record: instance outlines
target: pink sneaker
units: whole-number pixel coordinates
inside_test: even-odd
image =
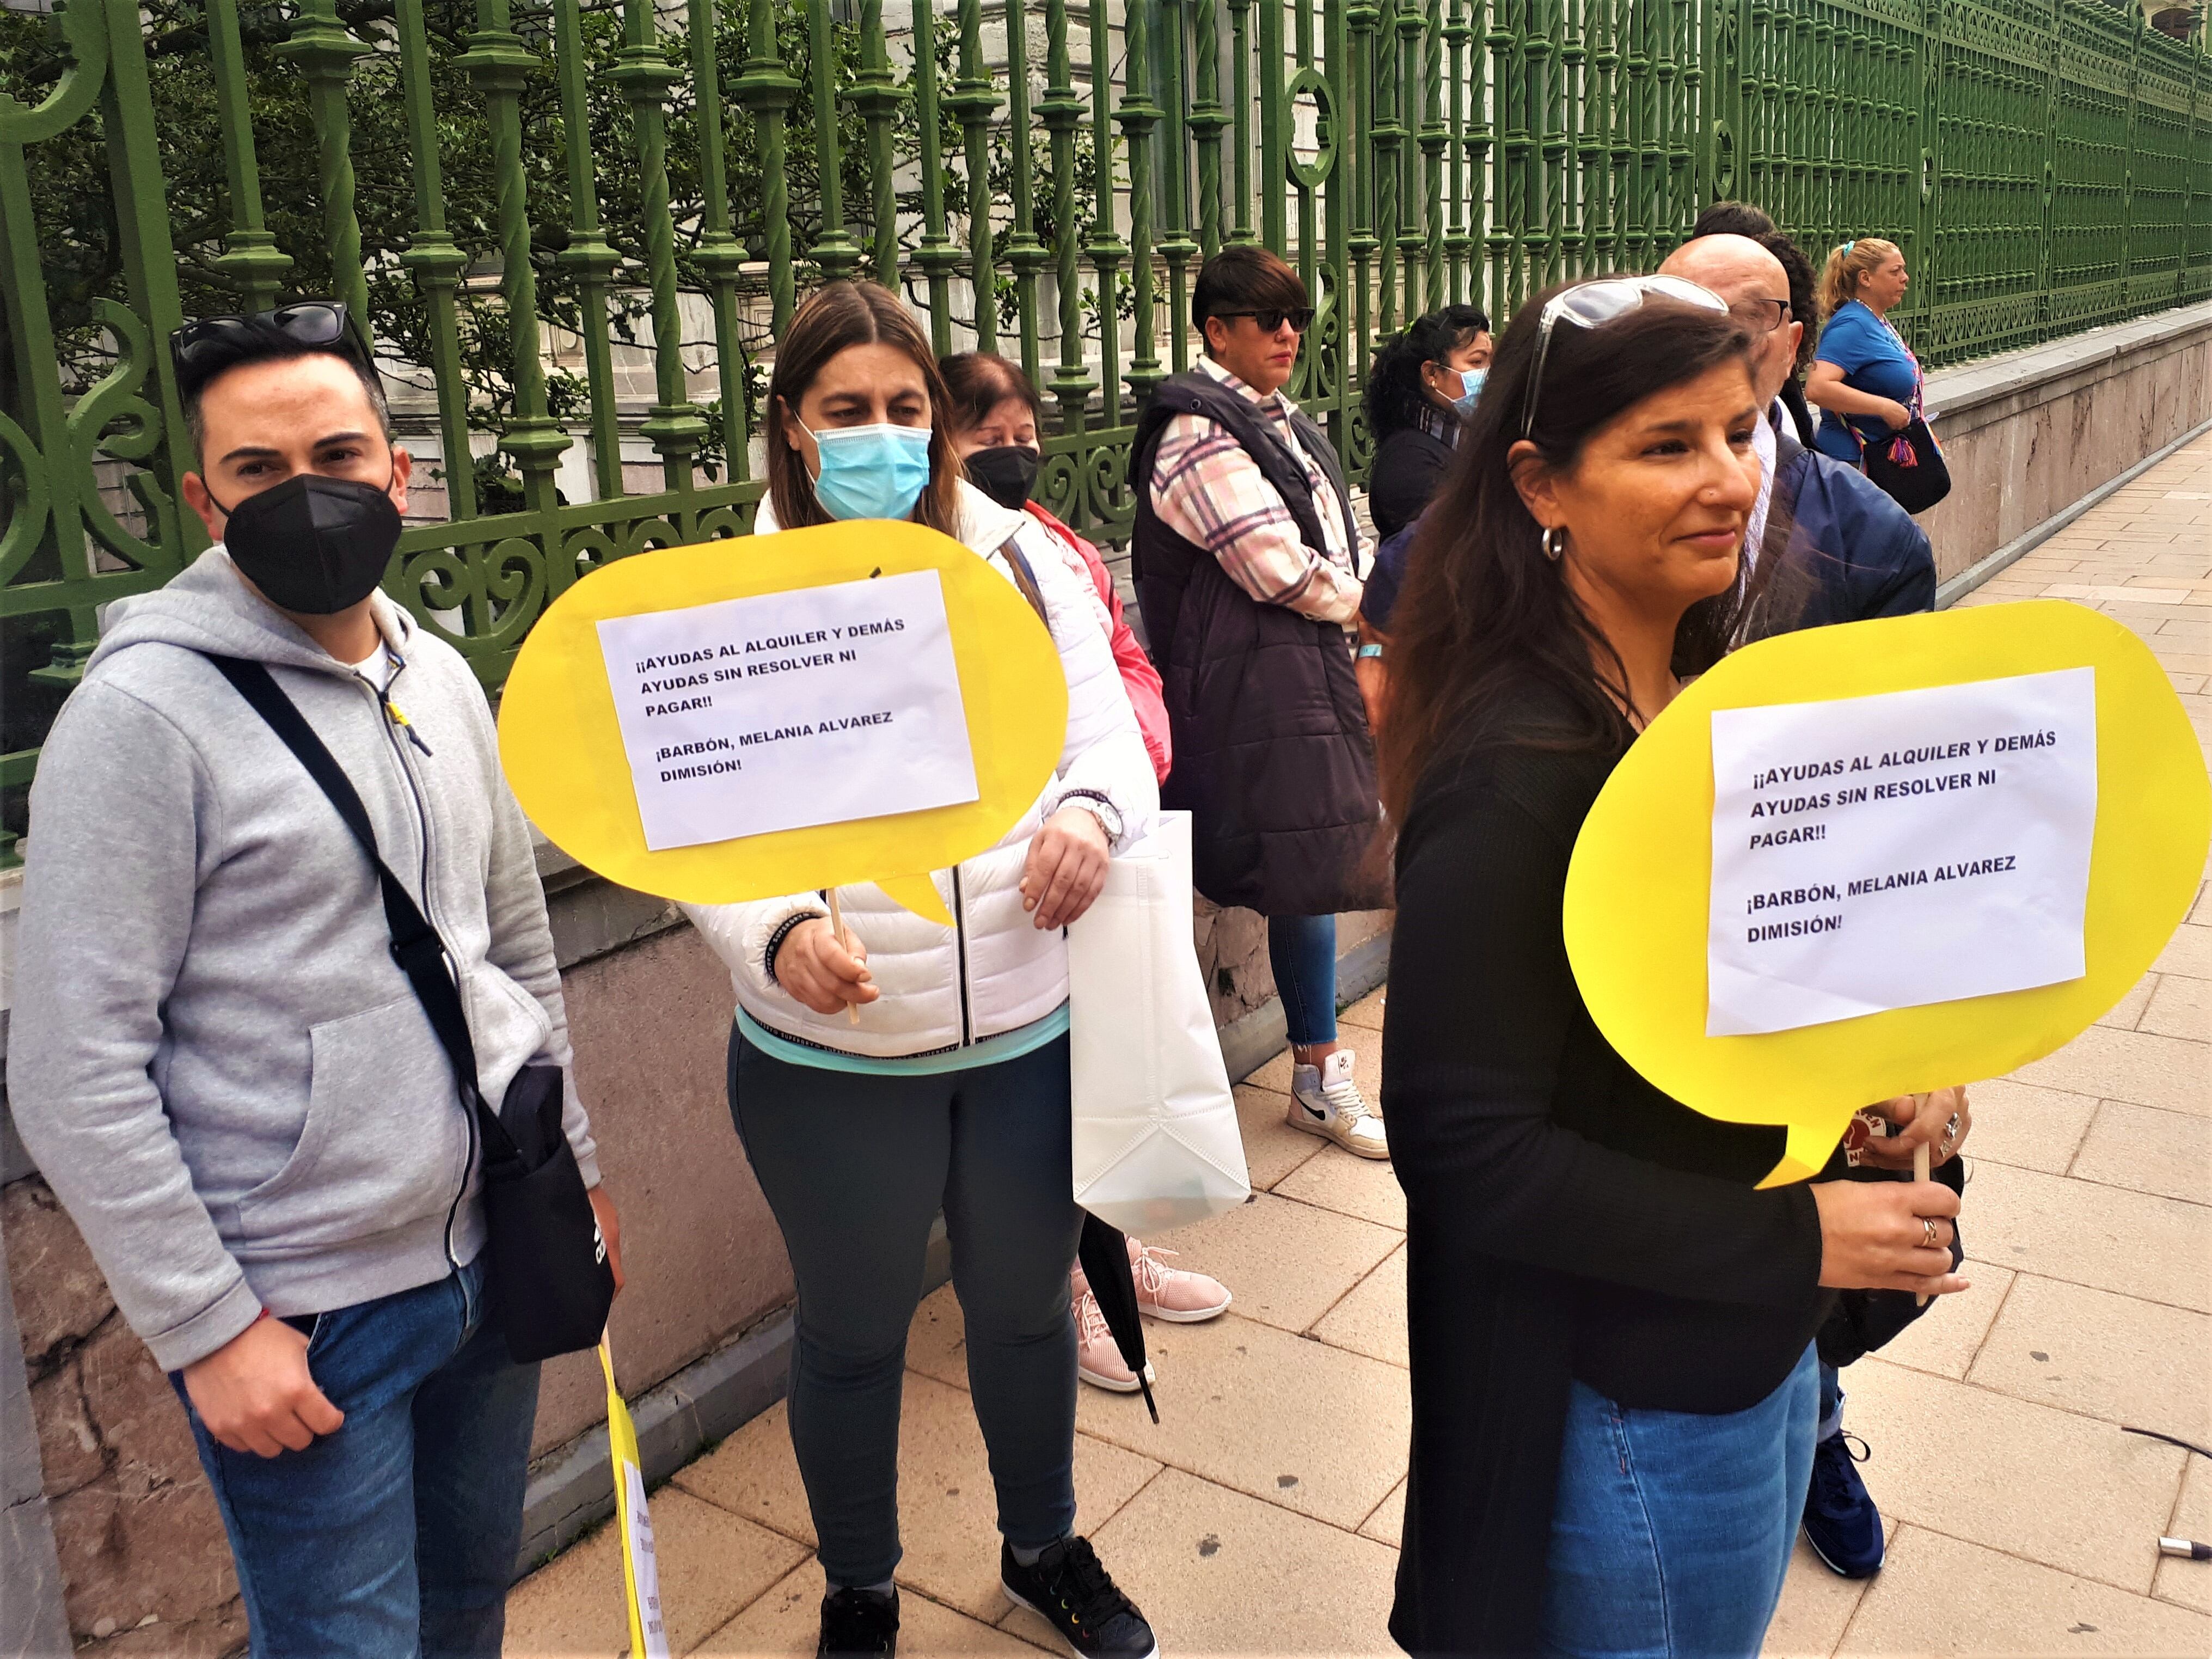
[[[1132,1395],[1139,1391],[1138,1376],[1124,1360],[1094,1295],[1091,1291],[1079,1267],[1072,1274],[1073,1308],[1079,1342],[1079,1375],[1083,1382],[1109,1391]],[[1152,1380],[1149,1362],[1146,1381]]]
[[[1231,1292],[1218,1280],[1206,1275],[1165,1267],[1164,1259],[1175,1256],[1176,1252],[1144,1246],[1133,1237],[1127,1243],[1140,1313],[1170,1322],[1202,1322],[1218,1316],[1231,1304]]]

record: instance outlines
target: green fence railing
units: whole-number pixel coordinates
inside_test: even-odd
[[[191,464],[164,340],[185,316],[336,294],[370,319],[443,512],[407,529],[389,588],[496,684],[544,605],[596,564],[646,547],[744,532],[760,490],[748,453],[774,340],[806,283],[852,272],[904,286],[943,349],[975,344],[1019,356],[1057,411],[1039,495],[1067,519],[1119,540],[1130,513],[1121,481],[1137,404],[1192,353],[1187,298],[1198,261],[1225,242],[1261,240],[1299,264],[1322,307],[1293,393],[1326,423],[1358,476],[1366,459],[1358,387],[1377,339],[1425,308],[1467,299],[1500,313],[1554,278],[1655,264],[1706,201],[1733,194],[1764,204],[1813,252],[1850,234],[1886,234],[1906,247],[1916,280],[1901,323],[1929,362],[1955,361],[2212,295],[2212,61],[2103,0],[4,0],[0,39],[0,860],[9,857],[39,742],[93,645],[102,603],[161,584],[201,545],[179,486]]]

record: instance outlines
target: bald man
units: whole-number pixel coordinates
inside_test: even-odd
[[[1762,579],[1740,636],[1744,641],[1803,627],[1932,610],[1936,584],[1927,536],[1895,502],[1856,469],[1803,447],[1794,437],[1778,398],[1794,362],[1805,321],[1791,314],[1788,275],[1774,255],[1750,237],[1723,233],[1694,238],[1674,251],[1661,271],[1700,283],[1721,296],[1754,337],[1753,387],[1768,416],[1754,435],[1765,476],[1747,535],[1746,553],[1754,569],[1769,556],[1788,562]]]
[[[1792,368],[1804,323],[1791,314],[1787,274],[1778,258],[1758,241],[1734,234],[1712,234],[1686,241],[1662,264],[1662,271],[1700,283],[1721,296],[1754,337],[1752,379],[1766,416],[1754,436],[1765,475],[1747,534],[1746,557],[1753,562],[1753,597],[1738,635],[1738,643],[1805,627],[1930,610],[1936,580],[1928,538],[1899,506],[1855,468],[1802,446],[1778,398]],[[1863,1579],[1880,1571],[1885,1553],[1885,1528],[1844,1438],[1839,1369],[1894,1334],[1918,1312],[1909,1295],[1845,1297],[1819,1334],[1821,1423],[1802,1528],[1817,1556],[1840,1577]],[[1954,1160],[1936,1172],[1949,1185],[1958,1178]]]

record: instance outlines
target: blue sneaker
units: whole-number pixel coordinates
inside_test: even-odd
[[[1823,1563],[1838,1575],[1852,1580],[1871,1577],[1881,1571],[1885,1555],[1885,1532],[1880,1514],[1855,1465],[1869,1455],[1864,1441],[1840,1431],[1817,1443],[1802,1524],[1807,1540]]]

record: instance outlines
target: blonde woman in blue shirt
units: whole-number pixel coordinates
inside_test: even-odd
[[[1887,317],[1908,290],[1910,279],[1903,253],[1893,242],[1868,236],[1844,243],[1830,254],[1820,283],[1820,301],[1825,324],[1806,387],[1807,401],[1823,410],[1814,445],[1821,453],[1854,465],[1863,465],[1863,448],[1909,426],[1923,383],[1917,361]]]

